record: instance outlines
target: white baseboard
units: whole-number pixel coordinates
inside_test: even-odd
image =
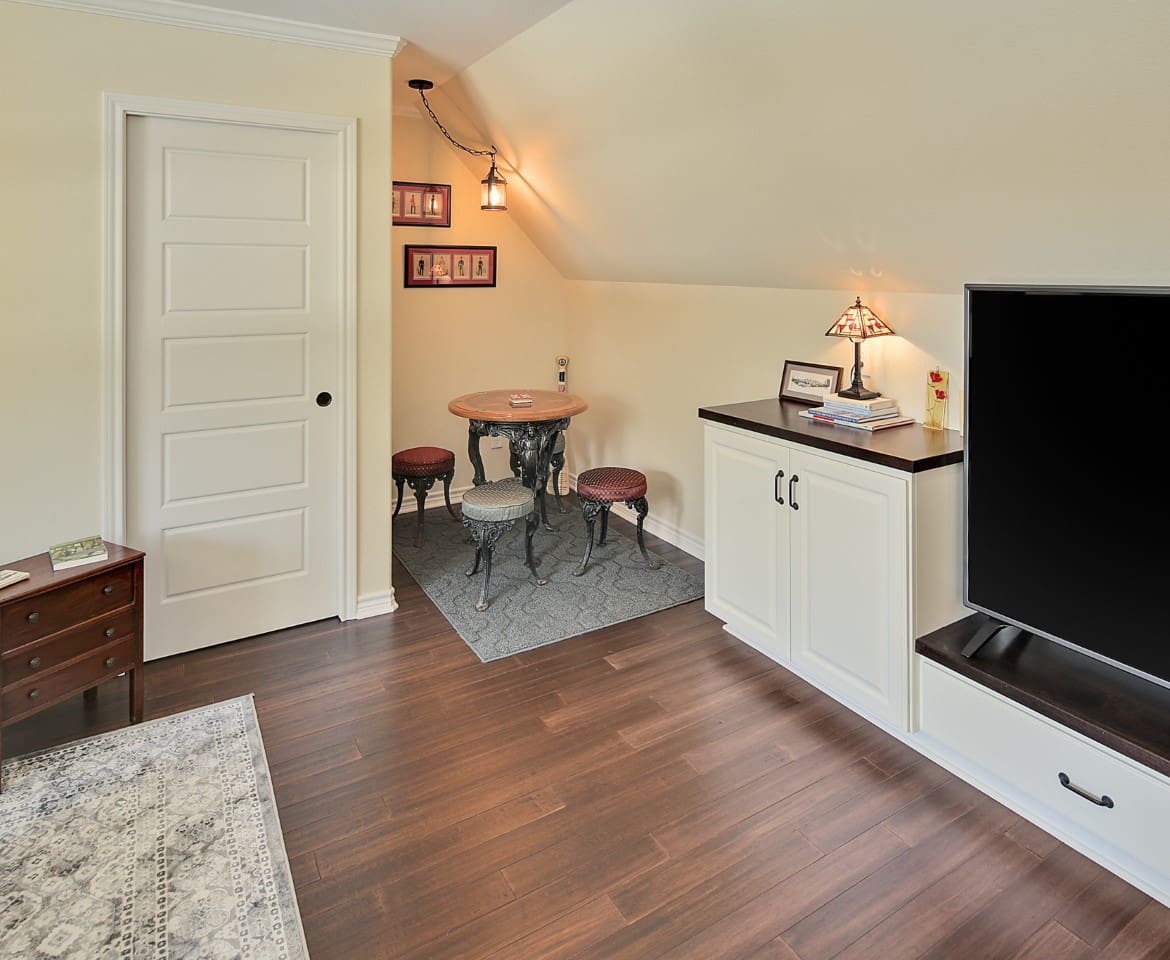
[[[358,597],[355,615],[355,619],[364,619],[394,612],[398,606],[392,586],[389,590]]]
[[[445,508],[441,481],[437,481],[428,493],[425,503],[425,509]],[[400,515],[416,512],[417,502],[413,493],[409,487],[404,487]],[[449,492],[450,499],[452,504],[461,503],[463,494],[473,488],[473,484],[469,483],[458,487],[452,486]],[[397,493],[394,489],[392,493],[391,506],[392,511],[397,498]]]
[[[705,560],[705,546],[703,541],[696,538],[670,523],[655,517],[651,498],[651,510],[646,517],[643,526],[646,531],[677,547],[700,560]],[[614,503],[612,512],[636,524],[637,513],[623,503]],[[576,474],[569,474],[571,489],[575,492],[577,479]]]

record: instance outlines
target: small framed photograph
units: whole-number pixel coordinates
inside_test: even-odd
[[[821,405],[827,395],[838,391],[843,374],[843,367],[798,361],[786,360],[784,364],[779,394],[779,399],[797,401],[814,405]]]
[[[399,181],[392,181],[392,226],[416,226],[451,227],[450,203],[452,186],[445,184],[434,184]]]
[[[496,287],[497,266],[497,246],[411,245],[404,245],[404,286],[408,288],[417,287]]]

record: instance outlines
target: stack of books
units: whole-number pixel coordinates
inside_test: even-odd
[[[511,406],[530,406],[534,403],[532,396],[526,393],[514,393],[509,395],[508,401]]]
[[[831,424],[869,431],[874,431],[914,423],[913,418],[901,416],[897,402],[887,397],[879,397],[868,400],[860,400],[842,397],[838,394],[831,394],[826,396],[823,406],[802,411],[800,415],[815,422]]]

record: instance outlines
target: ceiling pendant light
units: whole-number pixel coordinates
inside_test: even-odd
[[[436,116],[427,99],[425,92],[433,88],[433,82],[423,79],[410,79],[407,86],[418,91],[424,108],[432,120],[447,140],[460,149],[474,156],[487,156],[491,158],[489,171],[481,182],[481,210],[490,211],[503,211],[507,210],[506,181],[499,173],[496,164],[497,148],[492,144],[489,149],[472,149],[455,140]]]

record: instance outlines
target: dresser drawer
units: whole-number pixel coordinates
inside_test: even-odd
[[[130,636],[99,649],[73,664],[53,672],[32,677],[20,683],[8,685],[2,690],[3,716],[6,723],[59,698],[95,685],[99,682],[134,667],[135,639]]]
[[[4,688],[31,677],[43,675],[60,665],[82,654],[107,645],[117,639],[131,635],[135,626],[134,609],[128,609],[90,622],[82,626],[4,654],[1,675]]]
[[[1022,795],[1028,807],[1072,835],[1091,835],[1115,850],[1121,857],[1165,875],[1170,867],[1170,832],[1164,829],[1170,805],[1170,782],[1161,776],[967,680],[924,660],[922,664],[921,735],[959,754],[990,785],[999,784],[1005,796]],[[1069,789],[1076,787],[1099,799],[1108,797],[1113,806],[1100,805]]]
[[[0,609],[0,650],[9,651],[100,615],[129,605],[135,602],[133,568],[125,567],[97,575],[61,588],[3,605]]]

